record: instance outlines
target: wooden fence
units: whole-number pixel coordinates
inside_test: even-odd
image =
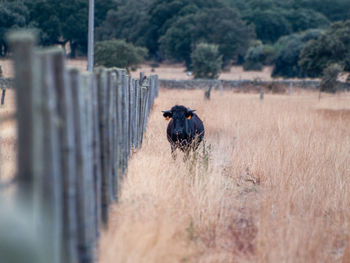
[[[131,78],[124,69],[113,68],[111,69],[97,68],[93,74],[87,73],[80,74],[77,69],[66,69],[63,50],[57,49],[39,50],[35,48],[35,39],[31,34],[22,32],[12,34],[9,39],[13,51],[15,70],[15,82],[17,105],[18,135],[18,171],[17,178],[19,199],[25,199],[30,206],[40,214],[35,217],[40,219],[37,226],[46,235],[45,248],[50,257],[50,262],[97,262],[97,244],[101,226],[107,225],[110,204],[118,199],[118,188],[127,168],[128,160],[134,150],[140,148],[146,127],[147,119],[155,98],[158,94],[158,76],[152,76],[138,80]]]

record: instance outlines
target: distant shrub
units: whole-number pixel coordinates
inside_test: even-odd
[[[244,59],[245,61],[243,65],[243,69],[247,71],[252,70],[262,70],[263,66],[265,65],[269,65],[273,63],[274,57],[276,52],[274,47],[270,45],[263,45],[260,41],[253,46],[249,48],[246,54]]]
[[[281,84],[272,82],[268,84],[267,89],[274,94],[282,94],[286,92],[286,88]]]
[[[339,74],[343,71],[343,67],[339,64],[335,63],[333,64],[331,64],[324,69],[323,74],[323,75],[320,86],[320,90],[325,92],[334,93],[337,91],[337,81]]]
[[[147,49],[141,47],[137,47],[133,45],[122,40],[118,40],[114,39],[115,40],[109,40],[97,42],[94,49],[95,55],[95,65],[98,66],[112,67],[127,68],[127,69],[131,68],[136,70],[137,66],[144,61],[144,59],[147,54]]]
[[[217,45],[210,44],[204,43],[199,43],[191,54],[192,65],[192,69],[195,78],[214,79],[218,78],[219,74],[221,70],[222,62],[222,57],[219,53]]]

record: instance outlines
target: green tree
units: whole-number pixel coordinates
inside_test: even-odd
[[[263,66],[266,65],[271,65],[274,61],[276,54],[276,50],[274,46],[266,44],[267,45],[263,45],[261,41],[257,41],[254,45],[249,48],[244,58],[244,62],[243,66],[244,70],[262,70]]]
[[[39,29],[40,41],[42,45],[50,45],[59,44],[63,46],[67,43],[70,43],[71,53],[71,57],[76,57],[76,51],[80,51],[80,53],[85,54],[87,47],[88,17],[88,1],[84,0],[62,0],[58,1],[54,0],[25,0],[25,3],[30,13],[30,21],[31,25]],[[104,0],[102,1],[97,1],[95,7],[95,25],[99,26],[105,18],[108,9],[114,6],[113,0]]]
[[[324,70],[328,65],[336,63],[342,65],[345,71],[350,71],[350,20],[344,22],[338,22],[333,24],[329,30],[328,30],[318,38],[307,43],[303,49],[300,55],[299,65],[305,74],[310,77],[317,77],[321,76]]]
[[[291,23],[287,19],[285,10],[278,8],[268,9],[264,10],[258,9],[253,10],[250,14],[243,18],[250,23],[254,23],[255,27],[257,38],[261,40],[265,43],[273,43],[279,39],[282,36],[292,33],[292,27]]]
[[[117,6],[113,9],[109,10],[104,21],[100,26],[96,28],[96,38],[98,41],[111,39],[116,38],[124,39],[127,41],[139,46],[146,46],[147,42],[146,34],[149,21],[148,12],[150,7],[151,1],[147,0],[129,0],[127,1],[119,2]]]
[[[293,9],[289,11],[285,11],[285,15],[292,27],[292,32],[297,32],[304,31],[310,29],[320,28],[324,29],[328,27],[330,23],[328,19],[322,14],[318,12],[311,9],[305,9],[301,8],[299,9]]]
[[[8,47],[5,38],[6,33],[11,30],[14,29],[27,26],[29,17],[29,13],[28,10],[22,1],[15,1],[17,2],[9,1],[5,1],[0,4],[0,56],[6,56],[8,51]]]
[[[192,68],[195,78],[210,79],[217,79],[221,70],[222,62],[222,57],[219,53],[219,47],[216,45],[204,43],[199,43],[191,54],[192,64]]]
[[[244,56],[251,42],[255,37],[253,28],[246,25],[241,19],[238,13],[233,9],[227,7],[225,8],[217,8],[205,9],[200,12],[182,17],[175,22],[160,39],[161,51],[169,58],[177,60],[184,60],[188,66],[191,62],[191,51],[198,43],[205,42],[218,45],[219,52],[223,57],[224,64],[228,64],[232,60],[237,60],[237,56]]]
[[[321,0],[323,1],[317,0],[295,0],[295,6],[298,7],[309,9],[319,12],[326,16],[330,21],[343,21],[349,19],[350,19],[350,1],[346,0]]]
[[[137,47],[123,40],[119,40],[113,39],[115,40],[109,40],[101,41],[96,43],[94,48],[95,58],[95,66],[115,67],[124,68],[128,69],[133,66],[136,66],[143,62],[145,57],[147,53],[147,49],[141,47]]]
[[[331,93],[335,93],[337,90],[337,81],[339,74],[343,71],[343,67],[341,65],[334,63],[336,64],[331,64],[326,67],[323,72],[322,80],[320,86],[320,91],[330,92]]]
[[[277,52],[274,63],[274,69],[272,73],[272,77],[305,77],[305,71],[304,73],[298,64],[300,53],[308,42],[313,39],[317,39],[322,35],[322,30],[315,29],[317,30],[311,30],[301,33],[297,33],[287,36],[283,37],[275,44]]]

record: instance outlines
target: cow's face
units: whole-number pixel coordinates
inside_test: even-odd
[[[172,119],[172,135],[177,136],[175,137],[181,138],[187,135],[188,120],[192,118],[194,110],[189,109],[183,106],[173,106],[171,110],[165,111],[163,111],[163,116],[168,120]]]

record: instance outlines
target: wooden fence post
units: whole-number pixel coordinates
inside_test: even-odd
[[[140,76],[139,81],[140,86],[141,86],[144,80],[145,75],[144,72],[140,72]]]
[[[117,154],[118,172],[118,181],[121,179],[123,171],[123,155],[124,157],[123,150],[123,113],[122,109],[123,99],[122,75],[122,70],[120,69],[115,69],[116,76],[117,80],[116,87],[116,95],[117,103],[116,107],[117,113],[117,144],[117,150],[116,148]]]
[[[93,74],[89,73],[83,73],[82,76],[82,85],[80,89],[82,93],[83,101],[83,117],[84,125],[86,140],[85,138],[86,148],[86,173],[84,177],[87,191],[85,198],[88,203],[88,225],[89,236],[94,245],[96,242],[96,225],[98,220],[96,217],[97,211],[95,187],[94,162],[94,122],[93,103],[94,87],[96,84],[95,79]]]
[[[138,81],[134,79],[133,80],[133,98],[132,103],[134,104],[130,107],[132,107],[133,114],[132,131],[132,145],[134,151],[137,147],[137,126],[138,128],[137,121],[137,103],[138,99],[137,95]]]
[[[113,147],[114,143],[114,136],[113,138],[114,130],[114,100],[113,77],[113,73],[110,69],[107,72],[107,101],[108,99],[107,108],[107,130],[106,147],[107,145],[106,151],[107,149],[106,156],[106,160],[108,167],[107,169],[109,174],[108,173],[108,178],[109,198],[110,202],[115,199],[115,189],[113,183],[114,179],[112,178],[115,176],[113,167],[114,157],[114,151]]]
[[[264,99],[264,92],[261,88],[260,93],[260,101],[262,102]]]
[[[141,132],[140,139],[140,144],[142,144],[144,131],[145,131],[147,115],[147,108],[149,95],[149,91],[148,80],[146,80],[141,88],[141,105],[140,112],[141,116],[140,123]]]
[[[94,197],[93,191],[91,191],[89,182],[88,181],[89,177],[88,174],[89,170],[87,164],[88,159],[87,152],[87,142],[86,129],[83,91],[81,85],[81,78],[78,70],[72,68],[69,72],[71,84],[73,104],[75,107],[73,114],[75,130],[76,158],[77,184],[77,215],[78,225],[77,229],[78,241],[78,252],[79,262],[89,263],[90,262],[94,262],[95,258],[94,251],[95,253],[95,228],[93,224],[95,220],[94,216],[91,212],[93,209],[93,203],[90,202]]]
[[[129,83],[129,134],[130,134],[129,138],[129,142],[130,152],[135,148],[134,145],[134,129],[135,123],[134,125],[135,119],[135,82],[130,76]]]
[[[127,75],[125,71],[125,78],[124,78],[126,82],[125,83],[125,100],[124,98],[125,103],[124,108],[125,108],[126,124],[126,131],[125,129],[126,134],[125,139],[126,137],[126,142],[125,140],[126,146],[125,167],[125,171],[127,168],[128,160],[130,153],[130,120],[129,107],[130,99],[129,101],[130,93],[130,76]]]
[[[102,221],[106,226],[108,222],[108,213],[110,201],[110,196],[109,187],[111,171],[109,170],[110,166],[107,157],[109,144],[108,146],[108,115],[109,104],[107,94],[107,75],[105,69],[99,69],[97,73],[98,97],[98,105],[99,121],[100,143],[100,149],[101,167],[102,169],[101,176],[102,206]]]
[[[41,113],[43,120],[43,139],[43,154],[42,167],[43,171],[40,186],[40,192],[41,216],[43,219],[41,225],[41,230],[45,235],[45,249],[52,257],[51,262],[61,262],[62,228],[62,202],[61,198],[62,188],[60,163],[61,159],[59,148],[60,143],[59,139],[57,123],[58,116],[57,113],[57,104],[55,90],[53,59],[53,52],[48,50],[40,53],[41,77],[41,87],[42,105]]]
[[[102,171],[100,154],[101,150],[100,139],[100,132],[99,128],[100,120],[99,122],[98,86],[97,84],[96,73],[93,82],[91,89],[92,102],[91,100],[93,123],[93,167],[94,181],[95,203],[94,201],[95,207],[95,215],[96,237],[99,237],[100,230],[99,229],[101,225],[102,215],[102,185],[101,180]]]
[[[140,138],[141,128],[140,130],[141,116],[140,112],[141,104],[141,87],[139,83],[139,81],[136,81],[136,103],[135,107],[136,113],[135,123],[136,129],[135,127],[136,133],[136,148],[139,148],[140,146]]]
[[[126,74],[125,70],[122,70],[122,76],[121,74],[122,80],[121,88],[122,90],[122,118],[123,124],[122,143],[123,147],[122,156],[123,161],[122,172],[124,174],[127,168],[128,152],[128,139],[129,133],[128,135],[129,125],[129,119],[128,108],[129,110],[128,101],[128,82],[129,78]]]
[[[4,105],[5,96],[6,90],[6,88],[2,88],[1,103],[1,105]]]
[[[18,195],[32,207],[31,212],[34,208],[33,191],[36,179],[42,175],[42,128],[41,109],[40,82],[39,78],[40,74],[39,69],[38,62],[33,52],[35,42],[35,38],[32,34],[23,32],[16,32],[9,35],[9,42],[13,50],[13,54],[15,73],[16,101],[17,117],[17,167]]]
[[[63,223],[62,258],[62,262],[73,263],[77,261],[77,244],[76,235],[77,231],[76,204],[76,177],[75,154],[74,129],[74,125],[72,113],[73,111],[72,95],[65,67],[65,60],[63,50],[58,50],[53,54],[54,72],[54,78],[57,101],[58,123],[59,121],[58,132],[60,142],[61,164],[60,162],[62,181],[62,219]]]
[[[155,75],[156,89],[155,97],[158,97],[159,93],[159,80],[158,75]]]
[[[112,174],[113,174],[112,178],[113,196],[113,200],[117,200],[118,196],[119,182],[119,165],[118,138],[119,134],[118,129],[119,129],[118,124],[119,123],[118,116],[118,84],[117,73],[115,69],[111,69],[110,71],[111,77],[111,85],[113,101],[112,110],[112,127],[113,125],[112,134],[112,139],[113,143],[112,148]]]

